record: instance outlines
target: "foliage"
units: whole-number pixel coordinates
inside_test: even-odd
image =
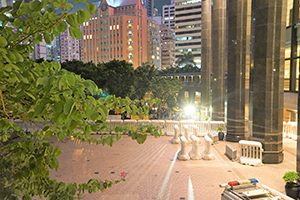
[[[216,130],[222,132],[223,130],[223,126],[222,128],[221,126],[216,129]]]
[[[34,196],[38,196],[42,199],[74,199],[75,194],[80,200],[82,192],[91,192],[103,191],[114,183],[120,182],[124,177],[114,182],[105,180],[90,179],[87,183],[65,183],[50,179],[49,174],[51,169],[57,170],[60,166],[57,157],[62,153],[59,147],[53,147],[46,139],[53,137],[60,141],[70,137],[91,143],[113,145],[115,141],[122,138],[121,133],[127,134],[139,143],[143,143],[147,137],[146,133],[150,133],[157,137],[161,133],[153,126],[131,128],[130,126],[111,128],[105,122],[107,115],[107,110],[116,109],[121,109],[133,114],[144,115],[148,113],[149,107],[138,101],[133,103],[130,99],[112,96],[96,99],[90,96],[103,93],[93,81],[84,79],[80,76],[62,69],[60,64],[46,61],[39,63],[34,62],[28,58],[33,49],[33,43],[39,43],[44,39],[48,45],[61,32],[65,32],[68,22],[71,36],[80,39],[81,35],[79,25],[85,20],[89,20],[91,15],[95,12],[96,6],[88,3],[85,10],[78,9],[76,13],[69,12],[72,5],[63,0],[37,0],[27,3],[17,0],[12,7],[0,7],[0,20],[2,24],[0,28],[0,127],[0,199],[30,199]],[[35,130],[27,134],[15,123],[17,119],[33,125],[41,122],[45,123],[42,131]],[[102,135],[100,139],[90,137],[90,133],[104,130],[116,131],[115,135]],[[136,103],[144,105],[137,108]],[[80,0],[75,0],[77,4]],[[61,8],[61,12],[56,11]],[[81,1],[87,3],[86,0]]]
[[[196,65],[196,63],[194,61],[194,57],[192,53],[193,52],[184,53],[186,52],[181,52],[182,56],[177,59],[176,61],[176,65],[179,66],[183,66],[185,63],[185,65],[188,64]]]
[[[177,73],[184,73],[197,72],[201,72],[201,69],[196,66],[189,64],[188,64],[183,67],[170,67],[161,71],[160,74]]]
[[[157,76],[158,77],[155,77],[151,83],[151,85],[152,97],[161,99],[161,103],[158,105],[158,111],[159,117],[162,117],[162,115],[169,112],[178,107],[178,103],[176,95],[176,93],[182,89],[182,83],[180,80],[176,79],[169,78],[165,78]]]
[[[284,181],[290,184],[292,184],[296,182],[299,177],[298,173],[294,171],[287,171],[282,178],[284,179]]]
[[[148,63],[143,63],[142,66],[139,67],[134,70],[135,79],[135,83],[134,85],[135,91],[132,95],[132,99],[142,99],[146,94],[147,93],[151,91],[150,85],[154,78],[158,73],[158,71],[153,64],[152,66]]]
[[[96,75],[99,76],[98,81],[95,83],[98,85],[104,90],[110,92],[108,93],[113,94],[117,96],[122,97],[130,96],[134,91],[134,70],[132,66],[133,65],[129,63],[124,60],[121,61],[117,60],[112,60],[112,61],[104,63],[98,64],[99,71],[100,72]]]
[[[89,62],[85,63],[81,61],[77,60],[73,60],[71,61],[67,61],[62,63],[61,66],[62,68],[79,75],[81,75],[81,77],[85,79],[89,79],[96,83],[96,85],[100,88],[98,84],[97,83],[99,70],[96,65],[92,62]]]

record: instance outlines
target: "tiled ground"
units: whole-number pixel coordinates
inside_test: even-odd
[[[284,193],[284,181],[281,179],[286,170],[296,170],[296,142],[289,139],[284,139],[285,158],[284,162],[280,164],[271,164],[260,167],[245,166],[236,162],[232,162],[224,155],[225,151],[225,147],[228,142],[222,141],[212,146],[212,153],[216,156],[215,160],[209,161],[202,160],[194,161],[178,161],[175,156],[181,145],[174,145],[170,143],[171,137],[163,136],[157,139],[151,136],[149,136],[145,143],[141,145],[125,136],[122,140],[114,144],[113,147],[98,145],[89,145],[85,143],[78,143],[75,141],[67,140],[59,144],[63,153],[59,158],[60,162],[60,167],[58,171],[51,172],[51,177],[66,182],[82,182],[87,181],[91,178],[106,179],[118,179],[123,171],[127,172],[126,182],[122,182],[108,189],[103,193],[99,192],[94,194],[83,194],[83,200],[144,200],[159,199],[164,200],[189,199],[212,200],[219,199],[223,189],[218,186],[221,183],[225,183],[231,180],[251,178],[257,178],[262,183]],[[200,150],[204,149],[204,141],[202,137]],[[237,147],[238,143],[232,143],[232,145]],[[59,143],[52,141],[55,145]]]

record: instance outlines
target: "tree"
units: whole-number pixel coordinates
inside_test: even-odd
[[[147,93],[151,91],[150,86],[151,82],[158,73],[158,71],[155,67],[154,65],[150,65],[149,63],[142,63],[142,66],[139,67],[134,70],[135,80],[134,87],[135,93],[133,93],[132,98],[133,99],[142,99]]]
[[[77,60],[73,60],[71,61],[67,61],[61,64],[61,66],[62,68],[79,75],[81,75],[81,77],[85,79],[89,79],[96,83],[97,82],[99,78],[98,74],[99,72],[99,68],[92,62],[85,63],[81,61]],[[98,84],[97,86],[100,88],[101,88]]]
[[[104,90],[109,92],[109,94],[113,94],[119,97],[123,97],[130,96],[134,91],[134,68],[133,70],[132,64],[129,63],[124,60],[121,61],[117,60],[113,60],[105,63],[98,64],[99,70],[97,76],[98,76],[98,80],[96,82],[97,85]]]
[[[194,61],[194,57],[192,53],[193,52],[189,52],[187,53],[181,52],[182,56],[178,58],[176,62],[177,66],[181,66],[185,64],[189,64],[196,65],[196,63]]]
[[[189,64],[187,64],[183,67],[178,67],[180,66],[175,67],[171,67],[163,70],[161,70],[159,74],[178,73],[184,73],[197,72],[201,72],[201,69],[199,67]]]
[[[161,99],[161,102],[158,106],[158,110],[159,118],[160,118],[164,115],[171,112],[173,110],[178,107],[178,102],[177,100],[176,93],[182,89],[182,83],[180,80],[172,78],[165,78],[157,76],[158,77],[155,77],[151,83],[151,85],[152,97]]]
[[[61,153],[60,148],[52,146],[46,139],[55,137],[60,141],[70,137],[91,143],[113,145],[115,141],[122,139],[121,132],[127,134],[141,144],[146,140],[148,132],[156,137],[161,134],[152,126],[130,128],[129,126],[124,128],[118,127],[110,129],[105,122],[107,115],[107,110],[120,108],[124,111],[135,114],[147,114],[149,108],[145,105],[139,110],[129,98],[122,99],[114,96],[96,99],[91,96],[102,92],[93,81],[84,79],[61,68],[60,64],[52,62],[45,62],[37,63],[28,58],[33,49],[33,43],[39,43],[44,39],[48,45],[61,32],[65,31],[68,23],[71,36],[80,39],[81,33],[79,26],[84,20],[88,21],[97,8],[92,4],[86,4],[87,10],[78,9],[76,13],[69,12],[72,5],[63,0],[37,0],[27,3],[17,0],[12,7],[0,7],[0,18],[2,26],[0,26],[0,189],[0,199],[30,199],[34,196],[50,199],[74,199],[75,194],[80,199],[83,192],[92,192],[103,191],[114,184],[124,180],[124,176],[114,181],[91,179],[86,183],[65,183],[49,179],[49,169],[58,169],[59,165],[57,158]],[[27,133],[15,123],[16,119],[32,124],[45,122],[42,131],[37,130]],[[116,135],[102,135],[100,139],[90,137],[91,131],[114,130]],[[75,0],[76,4],[81,1]]]

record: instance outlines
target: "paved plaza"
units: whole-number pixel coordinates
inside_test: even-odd
[[[175,157],[180,149],[180,144],[171,144],[172,137],[162,136],[156,139],[152,136],[148,137],[144,144],[140,145],[127,136],[123,136],[122,140],[117,142],[111,147],[107,145],[90,145],[69,139],[59,143],[56,141],[49,141],[55,145],[60,145],[63,154],[59,157],[60,165],[59,171],[51,171],[51,178],[55,178],[60,181],[81,183],[87,181],[91,178],[114,180],[119,178],[122,171],[127,172],[126,181],[109,188],[103,193],[100,192],[91,194],[85,193],[82,199],[87,200],[149,200],[153,199],[170,200],[182,199],[191,200],[216,200],[220,199],[223,189],[219,188],[219,184],[234,180],[253,178],[259,179],[260,183],[264,184],[280,192],[284,193],[284,187],[285,183],[282,178],[285,172],[296,169],[296,142],[289,139],[284,139],[284,159],[283,163],[277,164],[265,164],[260,167],[255,167],[242,165],[237,162],[232,162],[224,155],[225,151],[225,146],[230,142],[222,141],[212,146],[212,152],[215,156],[215,159],[211,161],[204,160],[192,161],[180,161]],[[201,152],[204,148],[204,140],[202,137],[200,146]],[[239,143],[229,143],[237,148]],[[189,145],[187,150],[191,150],[191,145]],[[101,137],[96,135],[92,137]]]

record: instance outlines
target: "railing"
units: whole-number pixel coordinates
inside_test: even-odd
[[[283,137],[290,138],[294,140],[297,140],[297,122],[284,122],[283,125]]]
[[[225,122],[219,121],[192,121],[187,120],[183,121],[153,120],[133,120],[129,119],[125,120],[115,119],[111,118],[113,119],[108,119],[107,118],[106,123],[110,124],[110,128],[115,128],[117,126],[123,127],[127,124],[131,126],[132,127],[138,126],[139,124],[144,125],[148,125],[152,124],[153,126],[157,127],[161,130],[164,135],[174,135],[174,127],[176,124],[179,128],[179,133],[183,134],[184,130],[183,126],[187,126],[189,130],[189,135],[193,135],[193,128],[196,124],[199,130],[198,132],[198,136],[204,136],[210,132],[212,131],[216,131],[216,127],[223,126],[225,131]],[[22,122],[19,120],[14,120],[15,123],[19,125],[19,127],[23,129],[28,132],[30,132],[34,130],[37,131],[41,131],[45,125],[46,124],[48,123],[43,122],[38,122],[31,124]]]

